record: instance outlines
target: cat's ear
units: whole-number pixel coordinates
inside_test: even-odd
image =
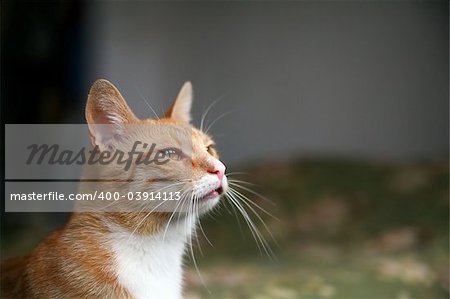
[[[182,121],[188,123],[191,121],[191,110],[193,94],[192,85],[188,80],[182,87],[177,97],[174,102],[168,110],[164,116],[167,117]]]
[[[101,150],[111,150],[125,135],[126,125],[136,123],[137,119],[116,87],[108,81],[103,79],[98,79],[92,86],[89,92],[85,111],[85,115],[93,145],[98,145]]]

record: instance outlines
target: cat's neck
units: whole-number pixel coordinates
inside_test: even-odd
[[[190,240],[191,235],[195,225],[195,217],[189,216],[175,221],[157,232],[153,234],[137,234],[116,225],[111,225],[109,237],[111,249],[114,257],[116,273],[119,284],[131,294],[133,298],[149,298],[149,294],[153,298],[181,298],[182,280],[182,260],[186,245]]]

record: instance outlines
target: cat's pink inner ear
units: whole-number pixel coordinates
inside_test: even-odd
[[[114,147],[114,143],[117,142],[116,137],[124,134],[126,125],[136,123],[137,119],[116,87],[108,81],[103,79],[95,81],[91,88],[88,97],[85,114],[93,144],[105,148],[109,148]]]
[[[166,113],[165,117],[173,118],[173,119],[182,121],[187,123],[191,123],[191,109],[192,105],[193,93],[192,84],[187,80],[182,87],[177,97],[171,106]]]

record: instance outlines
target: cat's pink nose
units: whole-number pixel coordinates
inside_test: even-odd
[[[226,169],[225,165],[220,161],[217,159],[213,159],[211,162],[210,167],[208,170],[208,172],[212,174],[216,174],[218,177],[220,182],[222,182],[223,177]]]

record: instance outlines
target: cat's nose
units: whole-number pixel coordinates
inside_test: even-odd
[[[223,177],[226,169],[225,165],[220,161],[217,159],[213,159],[210,164],[208,171],[208,173],[215,174],[218,176],[220,182],[222,182]]]

